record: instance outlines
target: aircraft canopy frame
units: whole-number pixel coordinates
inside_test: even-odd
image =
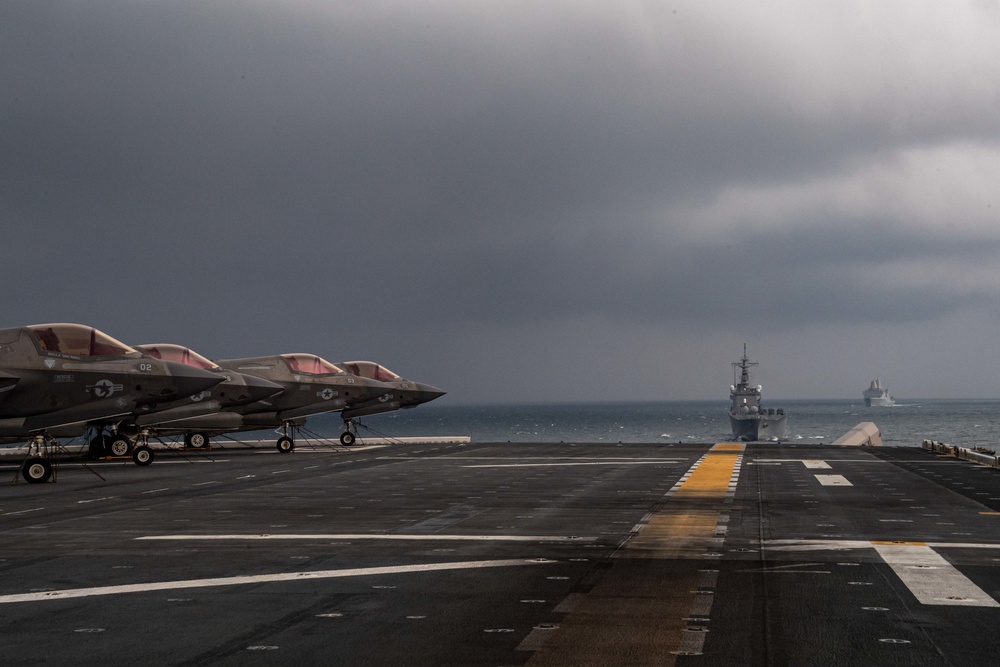
[[[382,382],[388,382],[402,379],[400,376],[381,365],[370,361],[351,361],[340,364],[355,375],[366,378]]]
[[[142,345],[141,349],[151,356],[160,360],[176,362],[189,366],[210,371],[217,371],[221,370],[220,366],[190,348],[174,344],[155,344],[153,345]]]
[[[347,375],[346,371],[338,366],[318,356],[305,353],[294,353],[290,354],[283,354],[279,356],[285,360],[291,370],[295,373],[311,375]]]
[[[86,357],[125,356],[141,357],[142,353],[93,327],[69,323],[55,323],[51,324],[30,325],[26,327],[34,337],[42,351],[73,356]]]

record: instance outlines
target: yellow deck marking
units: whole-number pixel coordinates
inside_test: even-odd
[[[697,463],[687,472],[687,479],[674,490],[665,508],[652,515],[637,534],[626,545],[625,557],[669,558],[704,553],[711,545],[710,538],[714,537],[721,509],[719,501],[723,500],[728,492],[740,454],[746,447],[741,443],[718,443]],[[686,509],[672,508],[670,502],[677,500],[685,501],[700,500],[706,501],[703,507]]]
[[[886,545],[909,546],[927,546],[926,542],[897,541],[871,541],[870,544],[875,545]]]
[[[694,470],[686,482],[684,482],[674,495],[674,499],[695,497],[702,498],[722,498],[726,495],[731,477],[737,461],[738,455],[734,454],[712,454],[705,458],[703,462]]]
[[[711,510],[693,510],[684,512],[657,513],[649,520],[644,529],[627,544],[625,556],[629,558],[697,558],[711,549],[709,539],[714,535],[719,519],[719,511]]]
[[[701,569],[707,559],[718,557],[728,520],[727,496],[731,497],[745,444],[740,443],[718,443],[691,467],[665,498],[662,507],[647,517],[617,555],[621,559],[579,603],[565,619],[545,647],[535,652],[527,664],[533,667],[551,667],[568,665],[655,664],[666,667],[675,664],[677,654],[690,634],[688,616],[710,614],[712,595],[697,595],[704,582]],[[633,559],[651,559],[639,568]]]
[[[992,511],[982,511],[984,512],[979,512],[980,515],[995,516],[1000,516],[1000,512]]]

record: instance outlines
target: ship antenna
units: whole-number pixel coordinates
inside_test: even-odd
[[[734,370],[734,383],[735,385],[736,373],[736,369],[739,368],[741,372],[739,384],[746,387],[749,383],[749,378],[748,371],[749,367],[757,365],[757,362],[750,362],[746,350],[746,343],[744,343],[744,352],[741,361],[732,363]]]

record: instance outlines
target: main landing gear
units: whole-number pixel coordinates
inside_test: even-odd
[[[135,464],[141,466],[147,466],[151,464],[156,456],[148,444],[149,431],[145,430],[140,431],[134,443],[128,436],[121,433],[115,433],[105,434],[103,429],[97,431],[89,443],[89,453],[92,458],[101,458],[105,457],[124,458],[130,456]]]
[[[120,434],[111,436],[107,441],[106,448],[108,455],[116,457],[123,457],[127,456],[132,452],[133,444],[129,438]]]
[[[133,442],[124,434],[112,432],[106,434],[103,429],[97,429],[95,434],[88,443],[88,450],[91,458],[101,458],[106,456],[123,457],[132,454]]]
[[[191,433],[185,434],[184,439],[185,448],[200,449],[208,448],[210,440],[209,436],[207,434],[200,432]]]

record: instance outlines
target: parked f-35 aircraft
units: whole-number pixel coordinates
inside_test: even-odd
[[[91,327],[75,324],[59,323],[0,329],[0,433],[0,437],[29,440],[29,457],[22,467],[22,474],[28,482],[44,482],[52,475],[52,467],[46,456],[49,440],[63,429],[79,429],[88,423],[109,421],[125,417],[139,410],[154,410],[156,406],[206,391],[223,381],[224,377],[208,371],[150,357]],[[133,458],[138,463],[148,463],[153,457],[148,446],[134,449]]]
[[[347,406],[376,399],[390,391],[391,387],[377,380],[355,376],[316,355],[298,353],[261,357],[221,360],[215,362],[225,370],[260,377],[281,385],[285,391],[267,399],[229,408],[216,414],[171,422],[169,430],[186,433],[186,440],[205,443],[210,436],[231,432],[270,429],[282,429],[282,434],[275,443],[279,452],[288,453],[294,449],[294,440],[291,434],[309,416],[342,410]],[[147,350],[150,346],[137,346]]]
[[[132,437],[141,445],[145,445],[148,437],[156,435],[162,429],[168,429],[171,423],[186,419],[211,415],[236,406],[248,404],[265,399],[282,391],[283,386],[260,377],[238,373],[224,369],[189,348],[173,344],[142,345],[141,351],[155,359],[181,364],[211,372],[221,376],[222,381],[216,386],[185,398],[167,403],[158,404],[155,410],[141,408],[119,422],[108,424],[111,433],[105,435],[103,427],[90,443],[90,454],[97,456],[107,453],[117,456],[127,456],[132,450]],[[185,444],[191,447],[202,447],[208,443],[186,437]]]
[[[391,387],[391,391],[377,398],[351,404],[341,412],[346,430],[340,435],[340,442],[345,445],[352,445],[356,439],[356,425],[355,418],[415,407],[444,395],[446,393],[434,386],[405,379],[381,365],[370,361],[351,361],[338,364],[355,375],[383,382]]]

